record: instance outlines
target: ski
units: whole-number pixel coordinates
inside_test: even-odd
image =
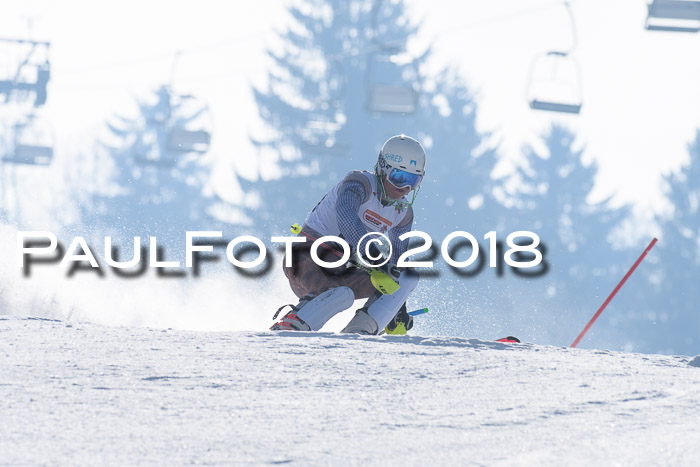
[[[516,337],[512,336],[508,336],[500,339],[497,339],[496,342],[509,343],[521,343],[521,341]]]

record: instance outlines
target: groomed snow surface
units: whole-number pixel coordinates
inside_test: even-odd
[[[26,318],[0,317],[0,464],[176,465],[181,464],[268,464],[513,465],[695,465],[700,457],[700,369],[691,365],[692,357],[645,355],[460,339],[407,336],[362,337],[328,333],[196,332],[117,327]]]

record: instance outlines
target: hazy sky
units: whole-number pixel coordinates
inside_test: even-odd
[[[435,37],[435,49],[443,62],[458,61],[469,83],[478,90],[480,129],[495,130],[503,153],[514,157],[525,143],[537,144],[540,134],[554,121],[564,123],[575,131],[587,157],[595,158],[599,163],[598,198],[618,190],[621,199],[661,208],[658,184],[659,174],[677,168],[689,158],[687,147],[700,127],[700,34],[653,32],[645,30],[646,5],[645,1],[617,0],[574,1],[570,3],[574,14],[578,42],[573,54],[580,66],[583,89],[583,106],[580,116],[558,116],[550,112],[531,111],[527,105],[526,92],[529,72],[534,57],[549,50],[567,49],[571,44],[571,29],[563,2],[517,1],[500,0],[491,2],[463,2],[459,13],[447,7],[448,2],[415,3],[416,11],[425,16],[424,37]]]
[[[700,125],[700,35],[644,31],[646,8],[644,0],[593,0],[572,2],[578,41],[573,55],[580,65],[583,88],[583,110],[579,116],[565,116],[529,110],[526,98],[528,77],[533,58],[549,50],[566,49],[571,45],[572,30],[563,3],[532,0],[455,1],[439,0],[406,2],[413,17],[423,25],[414,45],[417,50],[433,42],[434,67],[457,64],[477,96],[479,130],[492,131],[504,157],[516,159],[524,144],[532,144],[542,152],[540,136],[552,122],[561,122],[575,131],[586,158],[598,160],[601,168],[594,199],[617,192],[621,201],[633,201],[644,207],[663,208],[658,175],[676,169],[689,158],[687,149]],[[133,111],[133,97],[171,80],[175,89],[196,94],[210,103],[215,125],[212,151],[220,160],[217,183],[221,189],[226,186],[232,163],[239,173],[254,177],[253,152],[247,137],[257,117],[250,86],[265,83],[265,47],[274,41],[275,29],[285,28],[287,2],[268,0],[245,2],[124,1],[116,2],[74,1],[57,2],[12,0],[4,3],[0,23],[0,37],[29,37],[29,21],[32,17],[32,37],[51,41],[52,76],[45,113],[52,120],[56,137],[58,160],[78,147],[87,148],[109,115]],[[175,52],[183,51],[173,70]]]

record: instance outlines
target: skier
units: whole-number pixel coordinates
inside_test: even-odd
[[[356,299],[370,298],[359,311],[341,332],[376,335],[381,330],[391,333],[403,333],[412,327],[412,318],[406,311],[405,301],[418,284],[418,273],[409,269],[401,270],[395,266],[399,258],[407,249],[408,240],[400,241],[399,237],[412,229],[413,217],[412,207],[425,172],[426,155],[423,146],[416,140],[406,135],[397,135],[388,139],[381,148],[373,173],[366,171],[352,171],[329,192],[310,213],[298,235],[306,237],[307,241],[294,247],[292,251],[292,266],[283,268],[292,289],[299,301],[287,314],[269,329],[278,330],[317,331],[336,314],[350,308]],[[355,260],[374,266],[386,261],[381,269],[398,283],[399,288],[391,294],[383,294],[375,288],[368,273],[358,268],[342,266],[331,269],[323,268],[314,262],[309,251],[314,240],[329,235],[344,238],[352,249]],[[317,250],[320,258],[330,262],[338,259],[340,247],[325,243]],[[368,232],[378,232],[387,236],[391,244],[391,255],[386,251],[390,245],[379,246]],[[411,201],[406,197],[412,192]]]

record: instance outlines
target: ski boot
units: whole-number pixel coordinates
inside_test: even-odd
[[[290,305],[284,305],[277,310],[272,319],[275,320],[279,314],[285,307],[289,306],[291,310],[285,314],[281,320],[270,327],[270,330],[277,331],[311,331],[310,326],[300,318],[298,317],[297,313],[304,305],[310,301],[311,297],[312,296],[308,295],[301,298],[299,302],[296,306]]]
[[[407,311],[406,304],[404,303],[398,312],[385,328],[384,330],[386,334],[397,335],[405,335],[413,326],[413,317],[409,315]]]
[[[286,305],[280,308],[273,317],[273,321],[285,306],[290,306],[291,310],[277,323],[269,329],[274,330],[319,331],[328,320],[338,313],[352,306],[354,299],[354,294],[352,290],[345,286],[339,286],[334,288],[327,290],[315,296],[311,294],[302,297],[296,306]]]
[[[270,330],[277,331],[311,331],[311,328],[303,320],[298,317],[295,308],[297,307],[292,307],[293,309],[286,314],[280,321],[274,324],[270,328]]]
[[[357,310],[355,315],[341,332],[344,333],[351,333],[369,335],[376,335],[378,331],[378,326],[376,322],[367,312],[366,308],[362,308]]]

